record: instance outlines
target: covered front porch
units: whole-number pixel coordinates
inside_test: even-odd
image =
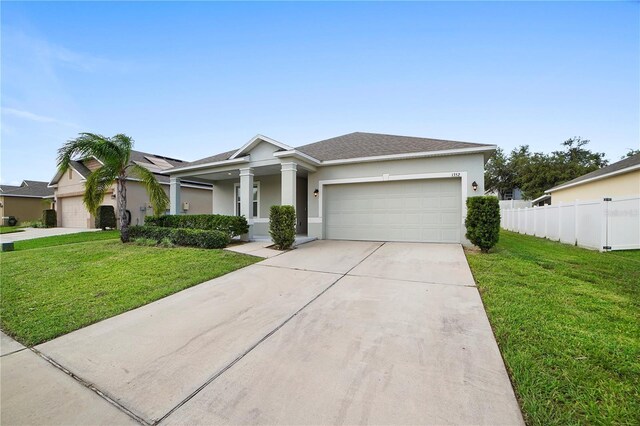
[[[193,164],[170,171],[170,214],[188,214],[189,206],[181,202],[180,185],[181,180],[205,182],[213,185],[212,214],[239,215],[246,217],[249,224],[249,233],[242,237],[246,240],[269,239],[269,210],[272,205],[293,205],[296,210],[296,233],[301,236],[306,236],[308,232],[308,206],[310,193],[307,176],[315,171],[315,165],[296,157],[296,153],[292,152],[288,156],[287,151],[266,137],[256,137],[246,145],[229,158],[218,161],[201,160],[203,164]]]

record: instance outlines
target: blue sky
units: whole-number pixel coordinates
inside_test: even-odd
[[[638,148],[640,139],[640,6],[638,2],[612,3],[199,3],[2,3],[1,20],[1,126],[1,182],[18,182],[24,178],[47,180],[54,176],[56,148],[82,130],[111,135],[123,132],[133,137],[139,150],[190,160],[239,147],[259,132],[294,147],[356,130],[497,144],[507,150],[526,143],[535,151],[551,152],[572,135],[592,139],[591,147],[616,162],[629,148]]]

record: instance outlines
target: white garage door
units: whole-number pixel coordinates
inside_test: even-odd
[[[88,228],[89,224],[89,214],[82,201],[82,196],[70,197],[60,198],[58,202],[60,206],[59,213],[61,216],[61,223],[63,227],[80,228]]]
[[[450,242],[459,243],[461,239],[461,183],[459,179],[429,179],[421,180],[329,185],[325,187],[324,216],[326,238],[333,239],[383,241],[432,242]]]

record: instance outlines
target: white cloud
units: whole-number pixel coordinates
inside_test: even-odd
[[[66,126],[71,127],[79,128],[80,126],[74,123],[64,121],[54,118],[42,115],[37,114],[27,111],[11,108],[2,107],[2,113],[5,114],[20,118],[37,122],[58,124]]]

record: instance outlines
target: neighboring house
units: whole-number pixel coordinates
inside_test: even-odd
[[[551,195],[549,194],[543,194],[543,195],[531,201],[531,206],[533,207],[535,206],[540,207],[551,204]]]
[[[50,208],[53,201],[54,193],[53,189],[49,188],[47,182],[24,180],[20,186],[0,185],[0,217],[5,218],[11,216],[15,217],[19,223],[42,219],[42,213],[44,209]]]
[[[514,188],[504,191],[502,194],[498,191],[495,190],[491,191],[486,191],[484,195],[492,195],[498,197],[499,200],[523,200],[523,196],[522,191],[518,188]]]
[[[175,209],[185,196],[179,185],[182,179],[198,179],[213,183],[213,213],[244,215],[250,224],[249,238],[268,235],[270,205],[294,205],[297,213],[297,233],[323,239],[367,240],[380,241],[465,242],[466,197],[484,194],[484,164],[497,147],[492,145],[370,133],[353,133],[294,148],[259,134],[240,148],[177,167],[168,171],[171,178],[171,213],[181,213]]]
[[[83,202],[84,186],[86,179],[92,171],[98,168],[101,164],[97,158],[90,158],[79,161],[72,161],[69,169],[65,174],[58,172],[50,182],[50,186],[55,189],[55,195],[58,226],[80,228],[95,228],[95,218],[88,212]],[[212,204],[212,186],[207,183],[186,180],[182,183],[183,201],[177,208],[180,213],[195,214],[211,213]],[[154,214],[145,188],[138,179],[132,177],[127,179],[127,210],[129,211],[130,223],[134,225],[143,224],[146,216]],[[184,161],[136,151],[131,151],[131,161],[145,167],[154,173],[157,179],[164,187],[167,194],[169,193],[169,177],[164,173],[167,169],[188,164]],[[104,199],[103,205],[111,205],[117,208],[115,183],[107,192]]]
[[[549,189],[545,193],[551,195],[553,204],[564,203],[569,203],[579,200],[597,200],[604,197],[636,197],[640,196],[640,153],[620,161]]]

